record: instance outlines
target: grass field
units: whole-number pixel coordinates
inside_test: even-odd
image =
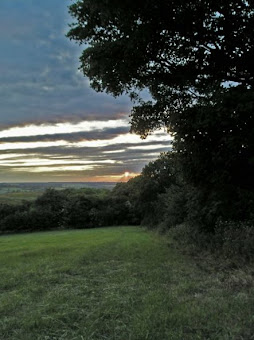
[[[77,193],[77,195],[80,194],[88,195],[89,196],[98,194],[99,196],[103,196],[109,191],[113,189],[116,183],[112,182],[85,182],[79,183],[59,182],[55,183],[0,183],[0,203],[12,204],[14,205],[22,203],[23,200],[34,201],[36,198],[44,193],[46,189],[51,188],[58,190],[71,189]]]
[[[115,339],[122,340],[134,339],[167,340],[225,339],[232,340],[254,340],[254,288],[251,274],[238,269],[233,271],[217,270],[215,264],[191,258],[180,253],[168,239],[135,227],[114,227],[79,231],[69,231],[26,234],[0,237],[0,339],[37,340],[61,340]]]
[[[115,185],[115,183],[97,183],[90,182],[92,183],[63,183],[52,183],[51,185],[46,183],[36,183],[38,184],[31,183],[17,184],[16,187],[13,183],[8,186],[8,184],[0,184],[0,204],[7,204],[16,205],[20,204],[24,201],[34,201],[46,191],[44,190],[51,188],[51,189],[60,190],[69,189],[73,190],[72,195],[76,195],[95,196],[104,197]]]
[[[41,191],[9,191],[11,192],[1,193],[0,194],[0,203],[12,204],[14,205],[22,203],[25,200],[30,201],[34,201],[38,196],[42,195],[43,192]]]

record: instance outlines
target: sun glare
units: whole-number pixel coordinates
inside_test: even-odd
[[[129,177],[130,175],[130,173],[129,172],[125,172],[124,174],[125,178]]]

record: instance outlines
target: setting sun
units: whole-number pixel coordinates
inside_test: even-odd
[[[124,175],[126,178],[130,176],[130,173],[129,172],[125,172]]]

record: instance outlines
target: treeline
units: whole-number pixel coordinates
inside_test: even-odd
[[[51,188],[47,190],[33,202],[24,201],[19,205],[0,204],[0,233],[8,233],[47,230],[54,230],[60,228],[90,228],[103,226],[122,225],[139,225],[156,226],[164,221],[164,216],[167,209],[165,203],[166,201],[167,189],[178,185],[174,171],[172,161],[174,154],[164,154],[157,160],[148,164],[143,170],[141,175],[128,181],[127,183],[118,183],[112,190],[102,189],[72,189],[58,190]],[[181,206],[181,211],[175,212],[173,223],[177,223],[182,220],[183,215]]]
[[[112,225],[140,224],[134,216],[130,205],[127,199],[124,195],[118,195],[118,188],[112,191],[105,189],[88,189],[84,190],[72,189],[58,190],[49,188],[33,202],[23,201],[20,205],[0,204],[0,233],[7,233],[49,230],[68,228],[89,228]]]
[[[214,179],[212,180],[212,168],[208,178],[208,168],[207,172],[207,181],[203,180],[202,185],[198,185],[186,180],[185,173],[189,173],[190,167],[185,171],[182,167],[184,159],[182,153],[172,152],[163,154],[156,160],[145,166],[141,174],[125,183],[118,183],[111,191],[106,189],[68,189],[62,190],[48,189],[33,202],[24,201],[22,204],[16,205],[0,204],[0,233],[7,233],[75,228],[88,228],[117,225],[144,225],[162,232],[168,232],[183,245],[193,245],[203,248],[225,252],[226,256],[239,256],[246,260],[254,258],[254,211],[253,207],[254,195],[252,191],[233,184],[226,186],[213,186],[209,183],[219,181],[218,172],[213,173]]]
[[[175,152],[162,153],[158,159],[146,165],[140,175],[130,180],[126,183],[118,183],[111,191],[106,189],[68,189],[62,190],[48,189],[32,203],[26,201],[18,205],[0,204],[0,230],[4,232],[28,230],[64,228],[86,228],[111,225],[144,225],[162,230],[167,230],[177,225],[186,223],[190,226],[194,226],[199,231],[213,233],[218,226],[229,222],[250,224],[254,219],[254,211],[253,207],[254,197],[253,191],[246,188],[241,189],[233,184],[226,186],[213,186],[209,183],[219,181],[219,173],[215,171],[211,180],[212,173],[198,186],[186,181],[185,172],[189,173],[190,164],[186,171],[182,170],[183,156]]]
[[[102,189],[66,189],[62,190],[48,189],[33,202],[24,201],[20,205],[0,204],[0,228],[1,232],[28,230],[64,228],[86,228],[111,225],[144,225],[162,230],[167,230],[179,224],[186,223],[190,226],[194,226],[199,231],[213,233],[218,226],[229,222],[250,224],[254,219],[254,194],[251,188],[241,188],[228,180],[227,185],[215,185],[216,181],[220,181],[219,173],[211,170],[209,176],[206,168],[207,176],[201,181],[201,177],[198,186],[186,180],[186,173],[189,174],[191,163],[185,172],[182,167],[184,161],[182,154],[175,152],[162,153],[157,160],[151,162],[144,167],[140,175],[130,180],[126,183],[118,183],[112,190]]]

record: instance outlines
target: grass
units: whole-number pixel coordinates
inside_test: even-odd
[[[171,241],[156,234],[134,227],[113,227],[78,231],[51,232],[5,236],[0,237],[0,339],[23,340],[58,340],[63,339],[74,340],[94,340],[98,339],[139,340],[147,339],[154,340],[189,340],[208,339],[247,340],[254,339],[254,290],[251,270],[218,271],[213,263],[208,263],[204,260],[196,260],[180,253]]]

